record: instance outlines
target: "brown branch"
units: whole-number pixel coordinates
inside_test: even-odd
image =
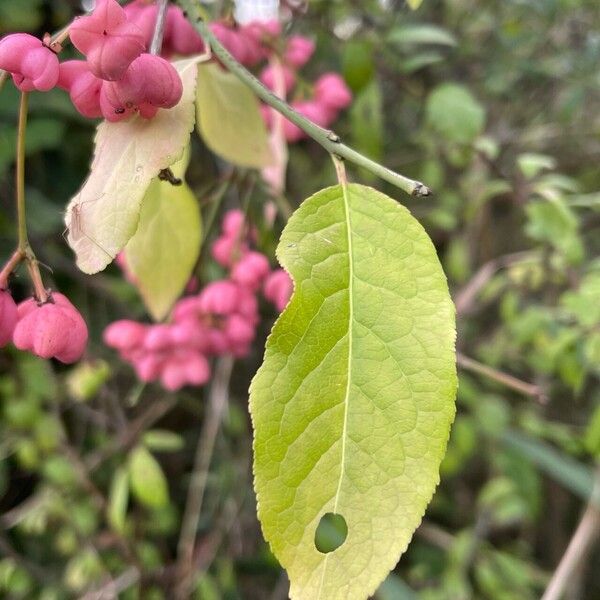
[[[189,597],[190,580],[193,573],[193,557],[199,519],[201,513],[206,484],[216,439],[227,403],[229,394],[229,386],[234,360],[232,356],[225,356],[218,360],[211,385],[209,397],[209,411],[204,421],[197,447],[195,457],[178,544],[178,572],[180,580],[176,596],[183,600]]]
[[[523,395],[533,398],[541,404],[547,403],[547,397],[544,391],[540,386],[523,381],[511,375],[483,364],[457,351],[457,364],[465,370],[473,372],[483,376]]]
[[[600,494],[600,468],[597,472],[594,489],[578,526],[570,541],[566,550],[541,600],[559,600],[563,595],[567,585],[578,568],[584,563],[600,534],[600,511],[597,506],[597,498]]]

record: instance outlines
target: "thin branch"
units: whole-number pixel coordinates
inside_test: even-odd
[[[16,190],[17,215],[18,223],[18,247],[22,254],[26,254],[29,247],[27,232],[25,201],[25,140],[27,124],[28,106],[28,92],[21,92],[18,125],[17,149],[16,152],[17,159],[16,170],[16,180],[15,184]]]
[[[529,252],[518,252],[493,259],[481,266],[463,288],[456,293],[454,301],[455,303],[457,314],[462,316],[472,312],[475,306],[477,297],[481,291],[498,271],[513,264],[524,260],[532,254]]]
[[[174,407],[177,402],[176,397],[172,397],[162,401],[153,403],[140,417],[130,423],[126,431],[110,444],[86,456],[83,461],[86,468],[91,472],[97,468],[106,460],[118,452],[131,446],[137,439],[139,435],[155,423]]]
[[[154,32],[149,51],[150,54],[157,55],[161,53],[163,41],[169,0],[158,0],[158,9]]]
[[[230,71],[244,83],[264,102],[282,114],[301,129],[331,154],[341,157],[371,172],[386,181],[396,186],[410,195],[417,197],[427,196],[431,194],[431,190],[422,183],[408,178],[393,171],[368,158],[341,142],[340,137],[332,131],[322,128],[300,114],[269,90],[252,74],[239,63],[221,44],[213,34],[208,25],[199,14],[195,0],[178,0],[189,21],[211,49],[214,54],[226,67]]]
[[[203,424],[195,454],[194,465],[190,481],[178,546],[178,568],[180,583],[177,598],[189,598],[189,588],[193,567],[193,557],[198,525],[200,517],[209,470],[216,439],[227,403],[229,392],[229,386],[234,360],[230,355],[218,359],[210,390],[208,412]]]
[[[41,567],[25,558],[14,549],[7,538],[4,533],[0,532],[0,556],[10,557],[13,561],[19,565],[35,578],[40,583],[43,585],[49,585],[53,580],[52,576]]]
[[[577,570],[584,562],[587,556],[592,549],[600,534],[600,511],[597,506],[597,501],[593,499],[600,495],[600,470],[597,470],[594,490],[578,526],[541,600],[560,600],[569,582]]]
[[[543,404],[547,402],[547,398],[541,387],[530,383],[525,382],[513,376],[483,364],[457,351],[457,364],[465,370],[473,372],[483,376],[524,395],[535,399],[539,402]]]
[[[134,585],[140,580],[140,573],[138,569],[133,566],[122,573],[121,575],[105,584],[102,588],[96,591],[87,593],[79,599],[82,600],[104,600],[110,598],[118,598],[120,594]]]

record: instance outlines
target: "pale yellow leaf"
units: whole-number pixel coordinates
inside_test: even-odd
[[[259,103],[252,91],[233,74],[224,70],[217,64],[207,64],[199,67],[197,94],[197,125],[198,131],[208,147],[215,153],[232,163],[243,167],[262,168],[271,164],[273,160],[265,125],[260,112]]]
[[[149,312],[155,320],[160,321],[166,317],[173,304],[181,294],[190,278],[199,254],[201,238],[201,221],[198,203],[192,191],[185,182],[178,186],[155,179],[151,184],[144,198],[142,205],[138,229],[125,248],[127,263],[136,280],[139,291]]]

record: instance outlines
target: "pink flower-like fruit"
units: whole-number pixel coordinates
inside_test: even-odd
[[[4,346],[11,340],[18,318],[18,314],[17,307],[9,291],[4,289],[0,289],[0,347]]]
[[[235,264],[231,272],[231,279],[239,284],[252,290],[258,289],[265,278],[269,273],[270,267],[268,259],[261,253],[254,251],[249,251]]]
[[[284,58],[286,63],[296,68],[300,68],[308,62],[312,56],[315,50],[315,43],[310,39],[300,35],[294,35],[289,38],[285,51]]]
[[[64,363],[73,363],[80,359],[86,347],[88,336],[88,331],[84,320],[77,310],[65,296],[59,293],[53,293],[47,302],[41,305],[33,298],[22,302],[18,307],[18,321],[13,333],[13,342],[18,349],[27,350],[44,359],[55,358]]]
[[[291,103],[292,107],[301,114],[312,121],[316,124],[322,127],[328,127],[334,119],[335,115],[325,104],[315,100],[307,100],[305,101],[297,101]],[[284,135],[289,142],[296,142],[308,136],[300,129],[300,128],[290,121],[286,119],[284,122]]]
[[[315,82],[314,89],[315,99],[331,109],[340,110],[346,108],[352,102],[352,95],[348,87],[341,76],[336,73],[325,73]]]
[[[276,91],[278,81],[277,80],[277,73],[275,68],[271,64],[262,71],[260,78],[261,82],[272,91]],[[296,82],[296,76],[294,71],[287,66],[283,66],[281,70],[282,74],[285,92],[286,96],[292,89]]]
[[[103,87],[104,97],[111,110],[103,106],[103,111],[107,120],[118,121],[136,112],[146,118],[152,118],[159,108],[173,108],[181,98],[183,91],[182,81],[172,64],[161,57],[144,53],[132,62],[125,74],[120,80],[108,83]]]
[[[57,86],[69,92],[70,97],[73,104],[79,113],[89,118],[97,118],[102,116],[100,100],[102,88],[104,82],[93,74],[90,70],[87,62],[79,60],[71,60],[60,63],[60,74]]]
[[[92,14],[75,19],[69,30],[70,38],[75,47],[86,56],[92,73],[101,79],[112,81],[120,79],[134,59],[138,57],[145,49],[145,40],[142,30],[134,23],[128,20],[126,12],[115,0],[97,0],[96,6]]]
[[[25,93],[35,90],[48,91],[56,86],[59,76],[59,62],[55,53],[42,43],[40,39],[25,33],[19,33],[6,36],[0,40],[0,69],[10,72],[17,88]]]
[[[293,292],[293,283],[287,272],[282,269],[279,269],[272,272],[265,281],[263,288],[263,293],[266,299],[273,303],[276,308],[281,312],[286,306]]]

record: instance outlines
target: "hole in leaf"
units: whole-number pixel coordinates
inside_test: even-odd
[[[315,533],[315,545],[318,551],[325,554],[332,552],[341,546],[347,538],[348,528],[344,517],[338,514],[330,513],[326,513],[321,519]]]

